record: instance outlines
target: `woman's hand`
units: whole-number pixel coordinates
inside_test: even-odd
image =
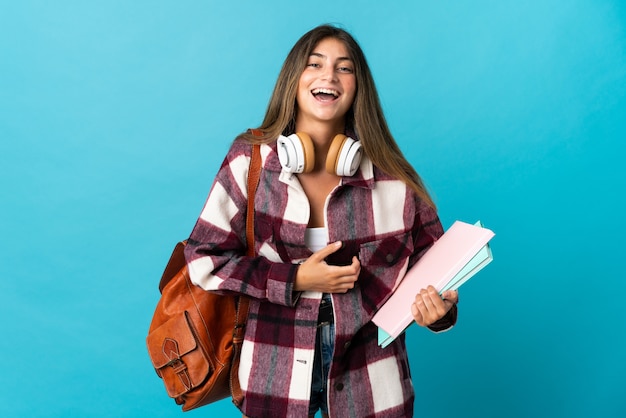
[[[336,266],[328,265],[325,261],[326,257],[340,249],[342,244],[338,241],[329,245],[322,249],[316,252],[300,265],[296,274],[294,290],[299,291],[317,291],[325,293],[344,293],[353,288],[358,278],[360,271],[360,263],[356,256],[352,258],[352,263],[347,266]]]
[[[431,325],[445,316],[454,304],[458,303],[458,291],[445,291],[441,297],[433,286],[428,286],[428,288],[422,290],[416,295],[415,300],[411,307],[412,314],[417,324],[425,327]]]

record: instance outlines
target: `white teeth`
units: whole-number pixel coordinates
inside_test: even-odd
[[[331,89],[320,88],[317,88],[312,91],[313,94],[321,94],[319,93],[334,95],[332,96],[338,97],[339,95],[340,94],[336,91]]]

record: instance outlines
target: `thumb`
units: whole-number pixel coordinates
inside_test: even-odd
[[[442,298],[451,302],[455,304],[458,303],[458,292],[453,290],[447,290],[449,291],[445,291],[442,295]]]
[[[325,259],[326,257],[335,252],[339,250],[342,246],[342,242],[341,241],[337,241],[330,244],[314,253],[312,257],[315,257],[320,259],[321,260]]]

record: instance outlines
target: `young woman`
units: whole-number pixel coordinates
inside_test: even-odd
[[[258,136],[248,132],[241,135],[233,143],[211,189],[208,199],[187,243],[186,254],[192,282],[209,291],[236,292],[252,298],[238,376],[245,395],[242,411],[247,417],[312,417],[319,409],[325,417],[412,417],[414,394],[403,335],[383,350],[377,344],[377,328],[370,320],[408,270],[443,232],[436,210],[417,173],[404,158],[388,128],[379,103],[377,92],[363,52],[351,35],[338,27],[323,25],[308,32],[294,45],[283,65]],[[442,298],[432,286],[417,294],[411,309],[416,322],[435,331],[445,330],[456,322],[458,293],[449,291]],[[262,172],[255,198],[255,257],[245,257],[246,180],[252,143],[261,143]]]

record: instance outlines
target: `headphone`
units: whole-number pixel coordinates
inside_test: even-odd
[[[315,163],[314,147],[313,142],[308,134],[300,132],[287,136],[280,135],[277,141],[278,146],[277,148],[279,159],[284,171],[291,173],[307,173],[313,170]],[[338,134],[334,138],[330,146],[326,159],[326,172],[340,176],[351,176],[355,174],[360,164],[362,156],[362,146],[360,142],[342,134]]]

